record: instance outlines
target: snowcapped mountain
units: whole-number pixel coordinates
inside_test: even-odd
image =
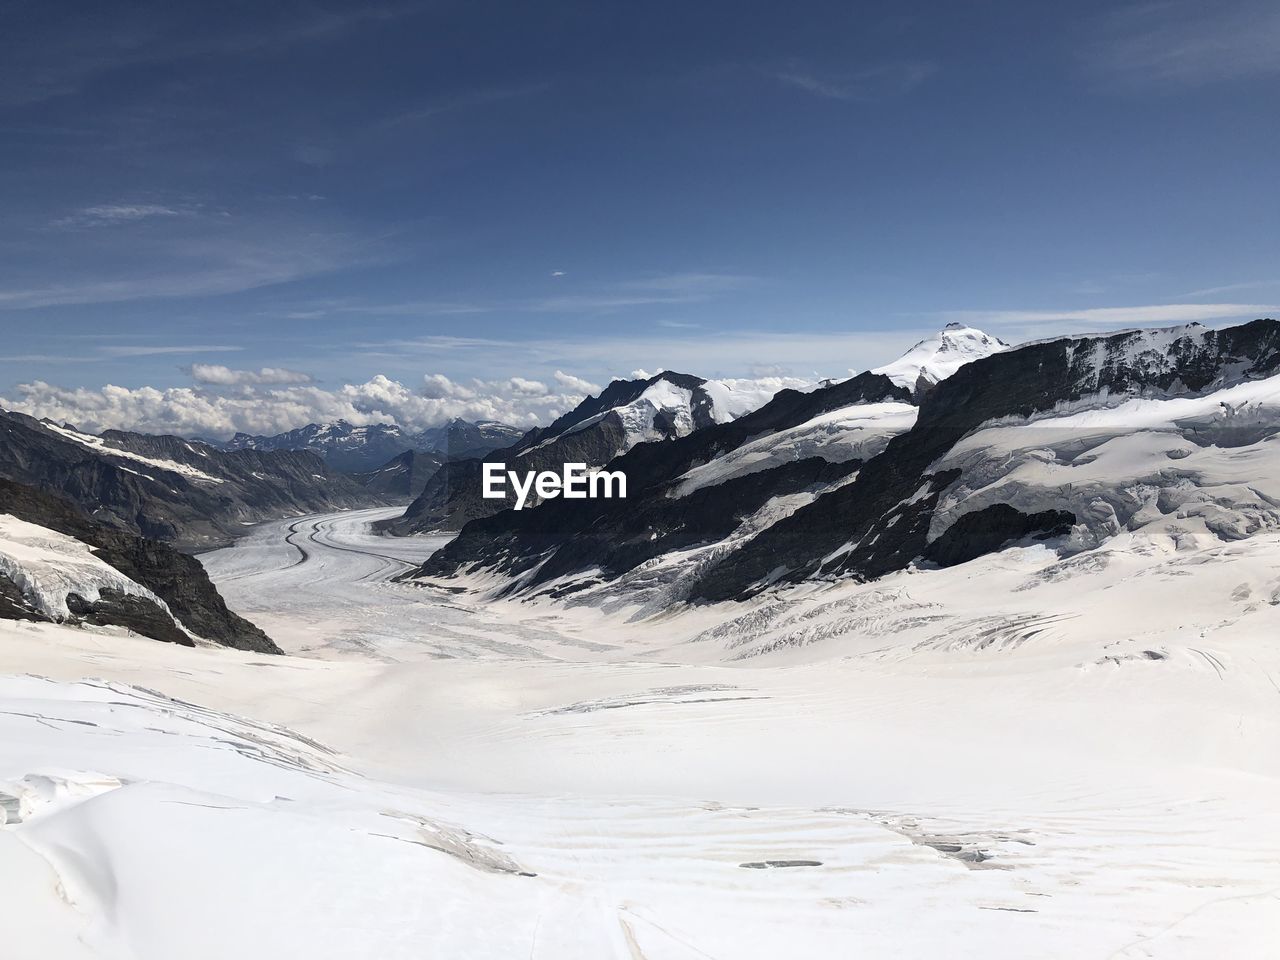
[[[227,542],[242,534],[245,525],[286,515],[374,505],[387,502],[346,477],[332,472],[321,459],[306,451],[220,450],[203,443],[172,436],[156,436],[117,431],[94,435],[47,421],[39,421],[25,415],[0,411],[0,477],[68,497],[97,520],[133,534],[163,540],[189,550]]]
[[[461,418],[454,418],[445,424],[421,432],[413,438],[419,450],[436,452],[446,458],[452,458],[482,456],[496,449],[508,447],[521,439],[525,432],[518,428],[498,421],[488,420],[468,421]]]
[[[308,450],[320,456],[331,469],[345,473],[369,473],[379,469],[404,452],[411,450],[433,455],[436,463],[450,457],[477,456],[518,441],[524,432],[517,428],[495,421],[470,421],[456,418],[443,425],[414,434],[395,424],[354,425],[345,420],[312,424],[273,436],[258,436],[240,433],[220,446],[229,450]]]
[[[896,383],[919,395],[955,373],[964,364],[1009,349],[1010,345],[980,330],[957,323],[948,323],[943,330],[917,343],[899,359],[872,371],[887,376]]]
[[[321,457],[331,469],[341,472],[360,472],[375,468],[407,450],[419,448],[418,442],[395,424],[379,424],[356,426],[344,420],[320,424],[313,424],[273,436],[256,436],[238,433],[222,446],[228,450],[254,450],[271,451],[308,450]]]
[[[1026,537],[1048,538],[1063,552],[1089,549],[1122,532],[1148,527],[1174,537],[1236,538],[1280,527],[1280,466],[1273,439],[1280,429],[1280,323],[1263,320],[1220,331],[1194,326],[1059,339],[992,351],[962,365],[923,394],[911,395],[903,378],[873,372],[805,394],[784,391],[754,414],[662,444],[641,444],[608,464],[629,476],[627,501],[550,502],[522,512],[508,511],[473,523],[422,567],[421,575],[447,576],[485,568],[502,575],[510,590],[572,592],[577,603],[596,597],[656,609],[681,600],[738,600],[779,584],[815,579],[874,578],[916,563],[954,565]],[[960,342],[990,348],[966,330]]]
[[[228,610],[200,563],[160,542],[146,540],[91,520],[66,499],[0,478],[0,619],[66,623],[121,628],[158,640],[192,646],[202,642],[264,653],[281,652],[260,629]]]
[[[480,457],[448,463],[433,477],[402,518],[384,525],[390,532],[403,535],[441,529],[456,530],[469,520],[503,511],[509,505],[503,500],[485,500],[480,497],[483,462],[504,462],[510,470],[558,470],[569,461],[601,466],[627,451],[654,442],[676,440],[717,425],[727,424],[765,403],[773,393],[755,385],[747,386],[667,371],[642,379],[613,381],[597,396],[590,397],[548,426],[529,431],[515,444]]]

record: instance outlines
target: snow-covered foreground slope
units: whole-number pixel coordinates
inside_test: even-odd
[[[1041,548],[1014,549],[948,570],[894,574],[875,583],[795,588],[766,601],[694,610],[646,624],[540,603],[475,605],[462,595],[381,581],[414,542],[368,537],[369,514],[276,528],[208,560],[221,589],[246,613],[310,611],[285,644],[324,653],[328,660],[182,649],[43,625],[0,625],[0,710],[0,807],[22,819],[0,829],[5,944],[17,957],[240,958],[724,958],[1140,958],[1265,957],[1280,933],[1280,540],[1265,532],[1242,541],[1127,533],[1066,561]]]

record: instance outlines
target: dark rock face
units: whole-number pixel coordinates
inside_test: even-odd
[[[584,463],[592,467],[603,466],[627,448],[627,431],[616,409],[634,402],[650,387],[662,380],[692,392],[691,412],[695,435],[714,426],[712,397],[704,390],[705,379],[666,371],[644,380],[614,381],[597,396],[589,398],[549,426],[529,431],[514,445],[477,457],[448,462],[431,480],[402,517],[379,525],[389,533],[403,535],[439,530],[457,530],[470,521],[504,512],[515,503],[515,495],[509,489],[506,500],[482,498],[482,475],[484,462],[500,463],[517,472],[552,470],[559,473],[565,463]],[[660,413],[653,426],[670,441],[678,436],[676,425]]]
[[[153,639],[194,647],[194,642],[175,623],[164,609],[149,599],[130,595],[109,589],[104,589],[97,600],[91,602],[75,593],[67,596],[67,605],[70,612],[79,622],[102,626],[120,626]]]
[[[141,538],[90,519],[68,500],[0,478],[0,511],[87,543],[95,555],[162,599],[187,628],[200,636],[224,646],[264,653],[282,653],[272,640],[258,627],[229,610],[199,561],[162,542]],[[171,633],[161,636],[132,625],[137,632],[159,639],[190,643],[189,638],[176,641]],[[0,612],[6,606],[0,600]],[[177,630],[170,619],[169,626]]]
[[[97,520],[137,535],[167,541],[187,550],[227,544],[243,533],[243,524],[296,514],[380,505],[387,501],[344,476],[334,474],[312,453],[294,451],[266,452],[251,450],[224,452],[202,443],[171,436],[152,436],[116,431],[103,433],[103,447],[92,447],[66,437],[25,415],[0,412],[0,477],[68,497]],[[112,448],[174,465],[167,468],[112,454]]]
[[[16,620],[34,622],[49,622],[49,617],[33,605],[18,585],[7,575],[0,573],[0,620]]]
[[[714,601],[746,598],[776,583],[840,577],[875,578],[900,569],[928,553],[930,525],[941,493],[961,478],[959,469],[932,474],[929,467],[978,425],[1000,417],[1026,417],[1103,392],[1166,396],[1190,394],[1244,380],[1270,376],[1280,371],[1280,323],[1266,319],[1219,331],[1198,326],[1063,339],[1032,344],[970,362],[922,396],[916,425],[863,465],[855,480],[825,493],[700,572],[688,591],[692,599]],[[556,501],[518,513],[510,511],[468,525],[423,568],[427,574],[446,575],[472,563],[514,574],[544,564],[521,588],[532,587],[550,575],[600,566],[612,570],[624,562],[628,531],[623,513],[648,511],[646,498],[666,496],[662,484],[727,452],[750,437],[802,423],[823,412],[861,400],[910,399],[902,389],[879,377],[900,394],[874,389],[866,374],[807,395],[785,390],[759,410],[732,423],[711,427],[667,444],[640,444],[608,465],[626,472],[631,495],[627,501],[578,501],[572,512]],[[995,549],[1012,537],[1057,530],[1070,516],[1058,510],[1026,518],[985,511],[958,528],[934,553],[940,562],[971,558],[980,547]],[[703,516],[686,522],[714,537],[715,522]],[[659,540],[672,537],[653,508]]]
[[[539,583],[574,570],[597,566],[615,576],[660,553],[722,538],[772,497],[828,485],[847,476],[859,466],[857,460],[834,465],[815,457],[775,467],[680,497],[669,497],[671,483],[691,469],[731,451],[754,438],[803,424],[819,415],[858,403],[909,402],[910,393],[881,375],[868,373],[807,393],[785,389],[760,409],[728,423],[713,425],[672,441],[640,444],[608,463],[607,468],[624,472],[628,480],[627,500],[550,501],[532,510],[506,511],[470,524],[426,564],[424,574],[447,575],[465,564],[480,563],[511,573],[521,573],[551,555],[531,583]]]
[[[1268,376],[1280,368],[1280,323],[1269,319],[1217,331],[1194,326],[1173,331],[1139,331],[1036,343],[968,363],[924,397],[914,429],[890,441],[885,451],[865,464],[856,481],[824,497],[761,534],[748,547],[725,560],[697,589],[697,595],[708,600],[741,598],[759,591],[769,581],[797,582],[814,576],[878,577],[905,566],[926,551],[929,521],[942,488],[959,477],[929,476],[928,467],[964,435],[986,421],[1003,416],[1025,417],[1102,391],[1165,394],[1193,393],[1217,384]],[[906,506],[914,522],[896,522]],[[826,564],[819,559],[839,550],[841,555]]]
[[[1059,510],[1044,511],[1028,515],[1006,504],[996,504],[961,515],[947,530],[928,545],[923,558],[944,567],[954,566],[998,550],[1007,544],[1032,536],[1041,539],[1068,534],[1076,518],[1070,512]]]

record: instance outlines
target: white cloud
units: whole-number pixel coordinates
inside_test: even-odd
[[[600,393],[601,387],[582,378],[569,374],[557,369],[553,375],[556,382],[569,391],[577,393],[590,394]]]
[[[548,387],[543,382],[517,377],[512,377],[509,382],[511,390],[518,396],[531,397],[544,396],[549,392]]]
[[[525,427],[548,423],[585,399],[587,382],[567,374],[557,393],[542,382],[519,377],[498,381],[475,380],[462,385],[439,373],[425,376],[420,390],[380,374],[365,382],[328,389],[302,382],[269,383],[267,379],[294,372],[277,370],[239,371],[211,366],[202,371],[209,376],[203,387],[154,388],[108,385],[101,388],[66,388],[39,381],[18,385],[12,397],[0,397],[0,407],[75,425],[87,430],[124,429],[189,436],[228,437],[237,431],[272,435],[315,422],[343,419],[356,424],[397,423],[413,431],[437,426],[453,418],[497,420]],[[256,380],[236,374],[252,374]]]
[[[423,395],[430,399],[440,399],[451,398],[467,400],[474,399],[476,395],[475,391],[456,383],[443,374],[429,374],[424,377]]]
[[[176,217],[190,213],[188,209],[152,203],[117,203],[89,206],[52,222],[53,227],[94,227],[109,226],[155,218]]]
[[[190,374],[197,383],[209,385],[232,386],[271,384],[299,384],[311,382],[313,378],[308,374],[284,368],[264,367],[258,370],[246,370],[234,369],[221,365],[196,363],[191,365]]]
[[[1214,3],[1176,1],[1132,4],[1109,12],[1097,22],[1094,36],[1083,52],[1085,69],[1103,84],[1137,91],[1178,89],[1280,72],[1280,60],[1275,53],[1280,41],[1280,7],[1270,0],[1220,0]]]

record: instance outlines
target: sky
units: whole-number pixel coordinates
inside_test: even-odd
[[[1280,6],[1269,0],[1122,3],[942,2],[468,2],[81,3],[9,0],[0,10],[0,405],[81,424],[212,436],[281,430],[334,416],[423,427],[455,415],[542,423],[614,377],[669,368],[716,378],[838,377],[888,361],[946,322],[963,321],[1009,340],[1199,320],[1215,325],[1280,313],[1279,189]]]

